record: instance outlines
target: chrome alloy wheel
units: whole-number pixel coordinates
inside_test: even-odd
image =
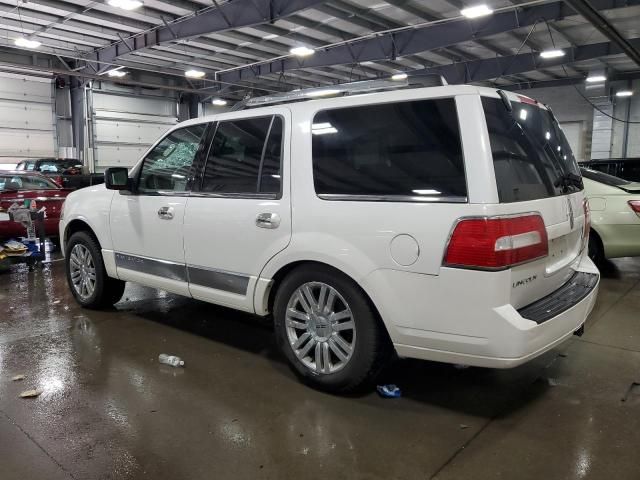
[[[94,262],[91,254],[88,248],[81,244],[76,244],[71,251],[69,261],[71,281],[75,292],[84,300],[88,299],[94,292],[96,284],[96,274]]]
[[[354,319],[350,307],[337,290],[327,284],[319,282],[307,282],[294,291],[288,303],[285,318],[287,334],[290,346],[297,357],[306,367],[319,374],[328,374],[336,372],[345,367],[353,355],[356,339],[356,331]]]

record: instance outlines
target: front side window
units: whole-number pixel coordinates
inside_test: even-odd
[[[154,147],[144,160],[140,172],[138,189],[140,193],[152,193],[164,191],[182,192],[186,191],[191,168],[197,153],[201,138],[206,128],[206,124],[198,124],[173,131]]]
[[[275,116],[227,121],[221,121],[218,125],[207,159],[201,191],[219,194],[276,194],[280,192],[281,178],[282,132],[282,118]]]
[[[463,156],[455,100],[450,98],[353,107],[317,112],[312,123],[312,149],[315,192],[322,197],[334,195],[364,196],[418,200],[435,201],[453,197],[463,200],[467,194]]]
[[[11,176],[5,175],[0,177],[0,190],[56,190],[60,188],[57,185],[48,179],[44,178],[26,175],[15,175]]]

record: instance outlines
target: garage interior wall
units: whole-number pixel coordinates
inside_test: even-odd
[[[87,165],[99,172],[110,166],[131,167],[160,136],[179,121],[189,119],[189,102],[179,98],[179,93],[122,86],[107,83],[95,82],[87,91],[88,140],[85,155]],[[45,75],[32,76],[19,73],[0,73],[0,168],[11,168],[22,159],[53,156],[79,158],[73,143],[69,85],[57,89],[52,78]],[[594,156],[627,157],[640,157],[640,124],[609,121],[579,95],[574,86],[530,89],[519,92],[551,106],[560,121],[578,160],[588,160]],[[617,98],[608,94],[625,88],[640,92],[640,80],[613,82],[600,92],[588,95],[594,103],[603,105],[617,118],[640,122],[640,93],[631,97]],[[226,111],[229,107],[214,106],[208,101],[199,104],[198,115],[210,115]],[[604,145],[598,144],[598,152],[592,152],[593,141],[606,138]],[[608,128],[611,132],[601,132],[602,128]],[[585,87],[577,86],[583,92]]]
[[[56,124],[54,114],[54,91],[51,77],[43,77],[31,76],[15,73],[8,73],[0,72],[0,165],[13,167],[20,161],[27,158],[55,156],[57,151]]]
[[[617,118],[626,119],[633,123],[626,124],[619,122],[613,122],[612,146],[611,157],[640,157],[640,79],[633,82],[624,82],[625,89],[630,89],[637,93],[630,97],[616,99],[614,110],[614,116]],[[624,147],[626,139],[626,152]]]
[[[146,150],[170,128],[178,122],[178,109],[176,97],[164,91],[150,91],[105,84],[95,84],[87,91],[89,96],[87,104],[91,121],[89,151],[87,156],[90,164],[92,156],[95,172],[102,172],[107,168],[113,166],[131,167],[142,157]]]
[[[550,106],[560,122],[578,161],[583,161],[598,158],[640,157],[640,124],[628,124],[610,119],[593,108],[576,90],[574,86],[529,89],[518,92]],[[640,121],[640,79],[633,82],[612,82],[600,90],[586,92],[583,86],[576,87],[605,112],[621,120]],[[637,93],[631,97],[618,98],[610,93],[624,89],[632,89]],[[593,151],[593,141],[606,138],[606,145],[599,144],[597,153]],[[603,131],[609,128],[609,132]],[[626,151],[624,146],[626,141]]]

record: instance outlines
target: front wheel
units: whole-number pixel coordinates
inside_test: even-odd
[[[297,375],[308,384],[321,390],[344,393],[356,391],[373,381],[389,357],[389,342],[385,332],[364,292],[350,279],[339,272],[324,266],[303,266],[293,271],[282,283],[277,292],[274,307],[274,320],[278,344]]]
[[[95,239],[88,232],[81,231],[73,234],[66,245],[65,258],[66,275],[69,287],[77,302],[83,307],[97,309],[111,306],[122,298],[126,282],[111,278],[106,273],[100,247]]]

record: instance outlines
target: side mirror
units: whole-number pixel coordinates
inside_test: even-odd
[[[106,169],[104,175],[105,181],[105,185],[107,189],[116,190],[127,190],[130,186],[128,174],[128,169],[123,167],[112,167]]]

